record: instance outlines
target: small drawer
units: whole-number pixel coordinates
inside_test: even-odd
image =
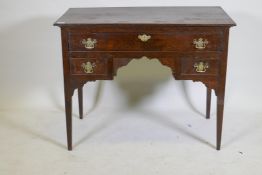
[[[181,67],[181,76],[185,75],[200,76],[216,76],[218,73],[218,61],[219,61],[217,56],[213,55],[214,56],[187,56],[183,57],[180,59]]]
[[[69,37],[69,50],[72,51],[219,51],[223,50],[222,43],[222,33],[216,30],[212,31],[213,30],[208,31],[205,29],[202,30],[198,29],[194,30],[186,28],[178,28],[173,31],[166,33],[156,33],[148,31],[135,32],[105,33],[94,33],[74,32],[70,32]]]
[[[108,76],[111,68],[111,64],[110,66],[108,56],[106,56],[98,54],[76,54],[75,56],[73,55],[70,59],[70,70],[72,75],[79,75],[98,76]]]

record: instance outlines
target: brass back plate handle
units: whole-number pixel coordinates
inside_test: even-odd
[[[86,39],[84,39],[83,38],[82,43],[85,47],[87,49],[91,49],[95,48],[95,43],[96,45],[97,41],[96,39],[88,38]]]
[[[209,64],[205,62],[200,61],[200,62],[195,63],[194,66],[196,72],[201,73],[206,72],[209,67]]]
[[[82,67],[84,72],[88,74],[91,73],[95,72],[94,71],[94,67],[97,65],[94,63],[92,63],[88,61],[86,63],[82,63],[81,67]]]
[[[199,38],[200,39],[195,39],[193,40],[193,44],[194,44],[196,49],[205,49],[207,44],[209,43],[207,39]]]

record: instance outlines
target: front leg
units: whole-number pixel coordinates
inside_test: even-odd
[[[65,80],[64,86],[65,102],[66,119],[66,123],[67,139],[67,144],[68,150],[72,150],[72,95],[71,91],[72,93],[71,87],[69,82],[71,81],[69,80]]]

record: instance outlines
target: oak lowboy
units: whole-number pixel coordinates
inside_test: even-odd
[[[220,150],[222,127],[225,87],[227,60],[229,28],[235,25],[234,21],[219,7],[129,7],[123,8],[74,8],[70,9],[60,18],[53,24],[61,27],[61,31],[63,55],[64,81],[66,115],[68,150],[72,150],[72,96],[75,89],[78,89],[80,118],[83,118],[82,95],[82,88],[85,83],[89,81],[100,80],[112,80],[119,68],[126,65],[133,59],[147,58],[150,59],[157,59],[164,65],[170,68],[175,79],[180,80],[190,80],[203,82],[207,88],[207,95],[206,118],[210,117],[210,110],[211,90],[213,89],[217,97],[217,149]]]

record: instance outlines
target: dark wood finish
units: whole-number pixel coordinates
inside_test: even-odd
[[[216,81],[220,82],[217,84],[217,88],[215,89],[217,97],[217,144],[216,142],[217,146],[216,145],[217,150],[220,150],[221,146],[222,129],[223,121],[224,102],[225,91],[226,79],[227,61],[228,45],[229,33],[229,29],[225,29],[225,39],[223,44],[225,45],[225,51],[223,52],[222,59],[224,59],[220,62],[219,69],[219,73],[218,80]]]
[[[143,42],[137,38],[139,34],[143,34],[144,30],[142,28],[140,32],[135,32],[101,33],[88,33],[82,30],[75,30],[74,32],[70,32],[69,36],[70,40],[69,45],[69,51],[87,51],[83,44],[81,43],[82,39],[90,38],[94,38],[97,40],[97,44],[95,48],[88,51],[92,52],[99,51],[198,51],[194,46],[192,42],[192,38],[206,38],[209,42],[205,50],[206,51],[219,51],[223,50],[222,45],[222,34],[221,30],[216,30],[208,28],[205,29],[201,28],[194,28],[194,30],[190,27],[181,27],[177,28],[173,28],[173,30],[169,32],[161,33],[153,32],[147,32],[147,35],[150,35],[152,37],[147,42]],[[128,45],[125,43],[128,41]]]
[[[211,89],[209,88],[207,88],[206,104],[206,118],[209,119],[210,117],[211,102]]]
[[[55,25],[69,25],[102,24],[116,24],[114,25],[123,24],[162,24],[166,25],[168,24],[183,25],[210,26],[228,26],[235,25],[234,21],[227,15],[221,7],[120,7],[122,8],[114,7],[107,7],[105,8],[71,8],[60,18],[56,21]]]
[[[70,60],[71,65],[71,74],[74,75],[86,75],[82,67],[82,64],[89,62],[96,65],[93,73],[88,76],[92,76],[103,75],[106,76],[108,73],[108,64],[106,59],[102,59],[98,57],[94,57],[90,58],[84,58],[74,59]]]
[[[235,25],[234,21],[219,7],[132,7],[128,8],[81,8],[69,9],[54,25],[61,27],[61,31],[63,55],[64,84],[65,96],[66,118],[68,150],[72,150],[72,97],[75,89],[78,89],[79,101],[79,112],[80,118],[83,118],[83,109],[82,88],[85,83],[89,81],[102,80],[112,80],[120,67],[125,66],[132,60],[142,58],[157,59],[164,65],[171,69],[173,77],[178,80],[188,80],[199,81],[205,84],[207,87],[206,119],[210,117],[211,91],[213,89],[217,97],[217,151],[221,146],[221,141],[223,117],[227,59],[229,28]],[[202,49],[197,48],[193,41],[202,38],[208,41],[207,45]],[[92,48],[87,48],[82,42],[83,39],[87,40],[89,38],[96,40]],[[84,71],[82,67],[83,63],[90,63],[95,65],[90,72]],[[207,64],[206,70],[202,71],[197,70],[195,65],[200,62]],[[152,36],[148,41],[144,42],[137,37],[144,34]]]
[[[181,67],[181,76],[211,76],[217,76],[218,74],[218,65],[219,59],[218,55],[210,53],[208,54],[196,54],[184,55],[180,57]],[[197,62],[199,62],[202,61],[206,63],[208,63],[209,67],[206,71],[207,72],[200,73],[196,72],[194,68],[194,64]]]

